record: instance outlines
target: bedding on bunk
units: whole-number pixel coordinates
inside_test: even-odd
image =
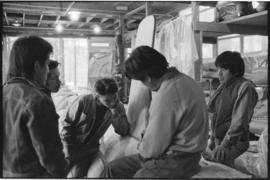
[[[259,141],[252,142],[249,147],[248,151],[243,154],[235,160],[235,167],[236,169],[245,173],[250,174],[254,177],[259,178],[264,178],[268,177],[268,162],[267,164],[268,156],[268,128],[267,125],[260,137]]]
[[[138,153],[137,146],[139,141],[132,137],[122,137],[116,134],[111,125],[100,142],[101,143],[100,150],[103,155],[100,155],[99,158],[96,158],[89,169],[87,177],[99,177],[105,166],[109,162],[113,160],[127,155],[134,154]],[[246,174],[239,171],[228,166],[218,163],[208,161],[202,158],[200,161],[200,164],[202,168],[200,172],[191,178],[251,178],[251,175]]]

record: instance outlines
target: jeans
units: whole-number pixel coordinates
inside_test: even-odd
[[[245,152],[249,147],[249,141],[241,141],[239,140],[232,143],[225,147],[224,148],[226,149],[225,158],[223,161],[218,160],[214,158],[213,157],[213,152],[216,146],[220,145],[222,140],[215,138],[214,143],[212,147],[212,149],[208,147],[204,153],[202,153],[203,157],[207,160],[221,163],[234,168],[234,160]]]
[[[199,172],[201,168],[199,164],[200,157],[200,153],[186,153],[178,156],[176,155],[166,155],[159,158],[151,159],[144,162],[141,161],[138,154],[128,156],[112,161],[108,165],[104,170],[101,176],[104,178],[163,178],[188,178],[194,175]]]
[[[70,167],[69,172],[67,176],[67,178],[85,178],[87,175],[88,170],[93,160],[98,156],[100,152],[98,151],[89,151],[89,153],[87,154],[85,154],[79,158],[70,162]]]

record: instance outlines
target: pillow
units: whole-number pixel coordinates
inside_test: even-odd
[[[129,99],[129,101],[127,109],[127,117],[129,122],[131,126],[131,130],[130,132],[132,136],[138,139],[142,138],[141,137],[141,134],[144,130],[146,128],[146,124],[148,119],[149,112],[148,112],[151,101],[151,93],[150,89],[143,85],[140,81],[134,80],[132,80],[131,85]]]
[[[268,174],[267,164],[268,156],[268,127],[266,127],[260,137],[257,148],[259,153],[247,152],[244,153],[235,160],[235,168],[243,172],[251,174],[256,177],[259,178],[266,178]]]
[[[192,178],[231,178],[229,179],[236,178],[251,178],[251,176],[247,174],[241,172],[228,166],[216,162],[208,161],[203,158],[202,157],[199,163],[201,167],[201,171],[197,174],[191,177]]]

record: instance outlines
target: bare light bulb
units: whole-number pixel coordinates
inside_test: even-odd
[[[100,33],[101,31],[101,30],[100,26],[95,26],[94,29],[95,34],[96,33]]]
[[[55,28],[55,30],[59,33],[61,33],[63,30],[64,29],[62,25],[61,24],[57,24]]]
[[[78,21],[80,17],[80,12],[78,11],[72,11],[68,13],[70,17],[71,20],[74,21]]]

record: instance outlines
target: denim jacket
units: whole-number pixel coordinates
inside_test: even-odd
[[[52,100],[42,91],[40,87],[33,82],[23,78],[13,78],[4,84],[3,89],[3,99],[2,103],[3,117],[3,177],[42,177],[45,173],[50,177],[64,177],[66,172],[66,164],[58,131],[58,117]]]

